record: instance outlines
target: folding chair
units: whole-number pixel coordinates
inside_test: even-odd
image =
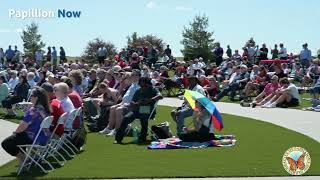
[[[60,144],[62,149],[66,152],[69,157],[72,157],[78,153],[79,151],[75,145],[68,139],[71,138],[74,130],[73,130],[72,126],[74,121],[79,115],[79,111],[81,111],[81,109],[80,108],[72,110],[69,114],[69,116],[67,120],[64,125],[65,129],[65,133],[62,135],[61,140],[61,144]],[[64,145],[70,150],[72,154],[71,154],[67,151],[65,149],[62,145]]]
[[[67,120],[68,116],[68,113],[64,112],[59,118],[56,126],[52,132],[50,140],[48,144],[48,146],[47,150],[43,153],[44,158],[53,157],[56,161],[56,162],[60,164],[62,167],[67,160],[66,159],[59,151],[61,148],[60,144],[61,146],[62,141],[60,141],[61,137],[55,134],[56,130],[57,130],[58,126],[63,125],[64,125]],[[61,159],[63,159],[63,162],[60,162],[56,156],[54,155],[57,154],[58,154]],[[65,148],[64,151],[66,152]]]
[[[23,169],[26,167],[30,168],[30,164],[27,164],[27,161],[32,161],[29,163],[34,163],[45,173],[49,172],[37,161],[39,161],[38,158],[41,158],[37,152],[39,152],[39,148],[40,149],[44,150],[42,149],[46,148],[46,145],[44,146],[37,144],[38,139],[40,134],[42,131],[47,132],[49,129],[53,119],[53,116],[49,116],[42,120],[39,131],[38,132],[32,144],[26,145],[19,145],[18,147],[21,151],[26,157],[20,167],[19,167],[17,175],[20,175]],[[46,164],[48,164],[52,171],[54,169],[53,167],[47,160],[43,159]]]
[[[153,118],[152,117],[152,116],[155,112],[158,104],[158,100],[154,105],[154,107],[151,112],[148,118],[148,122],[152,121],[150,120],[155,120],[155,114]],[[136,120],[131,123],[131,127],[136,128],[140,127],[139,126],[136,122],[137,122]],[[158,139],[158,138],[154,132],[153,132],[151,128],[148,127],[148,131],[150,131],[150,132],[154,138]]]

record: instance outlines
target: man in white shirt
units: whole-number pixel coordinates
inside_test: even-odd
[[[14,90],[16,86],[19,82],[19,78],[17,76],[17,72],[13,71],[8,74],[10,74],[10,78],[8,83],[9,87],[9,91],[14,91]]]
[[[293,106],[298,106],[300,102],[300,97],[298,89],[294,84],[290,83],[288,79],[286,78],[281,78],[280,81],[281,89],[277,91],[276,90],[276,95],[268,102],[264,105],[262,107],[270,108],[274,108],[280,105]]]
[[[185,118],[190,117],[193,115],[193,110],[190,106],[188,102],[185,101],[181,107],[179,107],[171,112],[171,116],[173,119],[177,124],[177,134],[178,136],[183,133],[184,123]],[[188,78],[189,82],[189,90],[196,91],[206,96],[205,91],[202,86],[201,87],[198,83],[198,78],[195,77],[195,76],[191,76]]]
[[[283,44],[284,43],[280,43],[279,47],[280,45],[280,48],[279,55],[278,55],[281,60],[286,60],[288,56],[287,53],[287,51]]]

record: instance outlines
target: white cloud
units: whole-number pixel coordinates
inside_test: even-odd
[[[22,28],[18,28],[14,30],[16,31],[14,32],[20,33],[24,30]]]
[[[8,33],[12,31],[10,29],[0,28],[0,33]]]
[[[176,6],[175,10],[176,9],[178,11],[191,11],[194,10],[190,7],[184,6]]]
[[[0,28],[0,33],[20,33],[24,30],[21,28],[11,29],[5,28]]]
[[[146,7],[150,9],[152,9],[156,8],[157,5],[156,4],[154,1],[151,1],[147,3]]]

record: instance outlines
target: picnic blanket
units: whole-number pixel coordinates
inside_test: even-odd
[[[151,142],[151,143],[148,147],[148,149],[154,150],[155,149],[173,149],[192,148],[198,148],[217,147],[230,147],[235,145],[236,141],[235,136],[233,135],[214,135],[216,136],[216,140],[214,140],[203,142],[184,142],[179,139],[174,137],[166,139],[162,139],[155,141]]]

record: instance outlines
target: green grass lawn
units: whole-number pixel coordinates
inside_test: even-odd
[[[320,143],[310,138],[298,133],[269,123],[231,115],[223,114],[225,128],[218,134],[232,134],[236,135],[237,142],[236,146],[227,148],[186,149],[170,150],[148,150],[146,145],[140,145],[132,144],[133,139],[129,137],[125,138],[124,143],[129,143],[125,145],[112,145],[113,139],[94,133],[88,133],[88,141],[83,152],[67,162],[64,166],[46,174],[35,173],[36,168],[33,172],[26,173],[22,178],[34,177],[50,179],[53,178],[128,178],[173,177],[205,177],[248,176],[286,176],[288,175],[282,166],[281,160],[284,153],[288,148],[295,146],[300,146],[305,148],[309,152],[312,159],[312,163],[310,169],[305,175],[320,175]],[[13,161],[1,167],[0,168],[0,178],[7,179],[16,177],[17,162]],[[156,123],[167,121],[171,122],[171,129],[175,132],[175,124],[171,121],[169,113],[172,108],[168,107],[160,106],[157,111]],[[191,123],[189,118],[186,124]]]

